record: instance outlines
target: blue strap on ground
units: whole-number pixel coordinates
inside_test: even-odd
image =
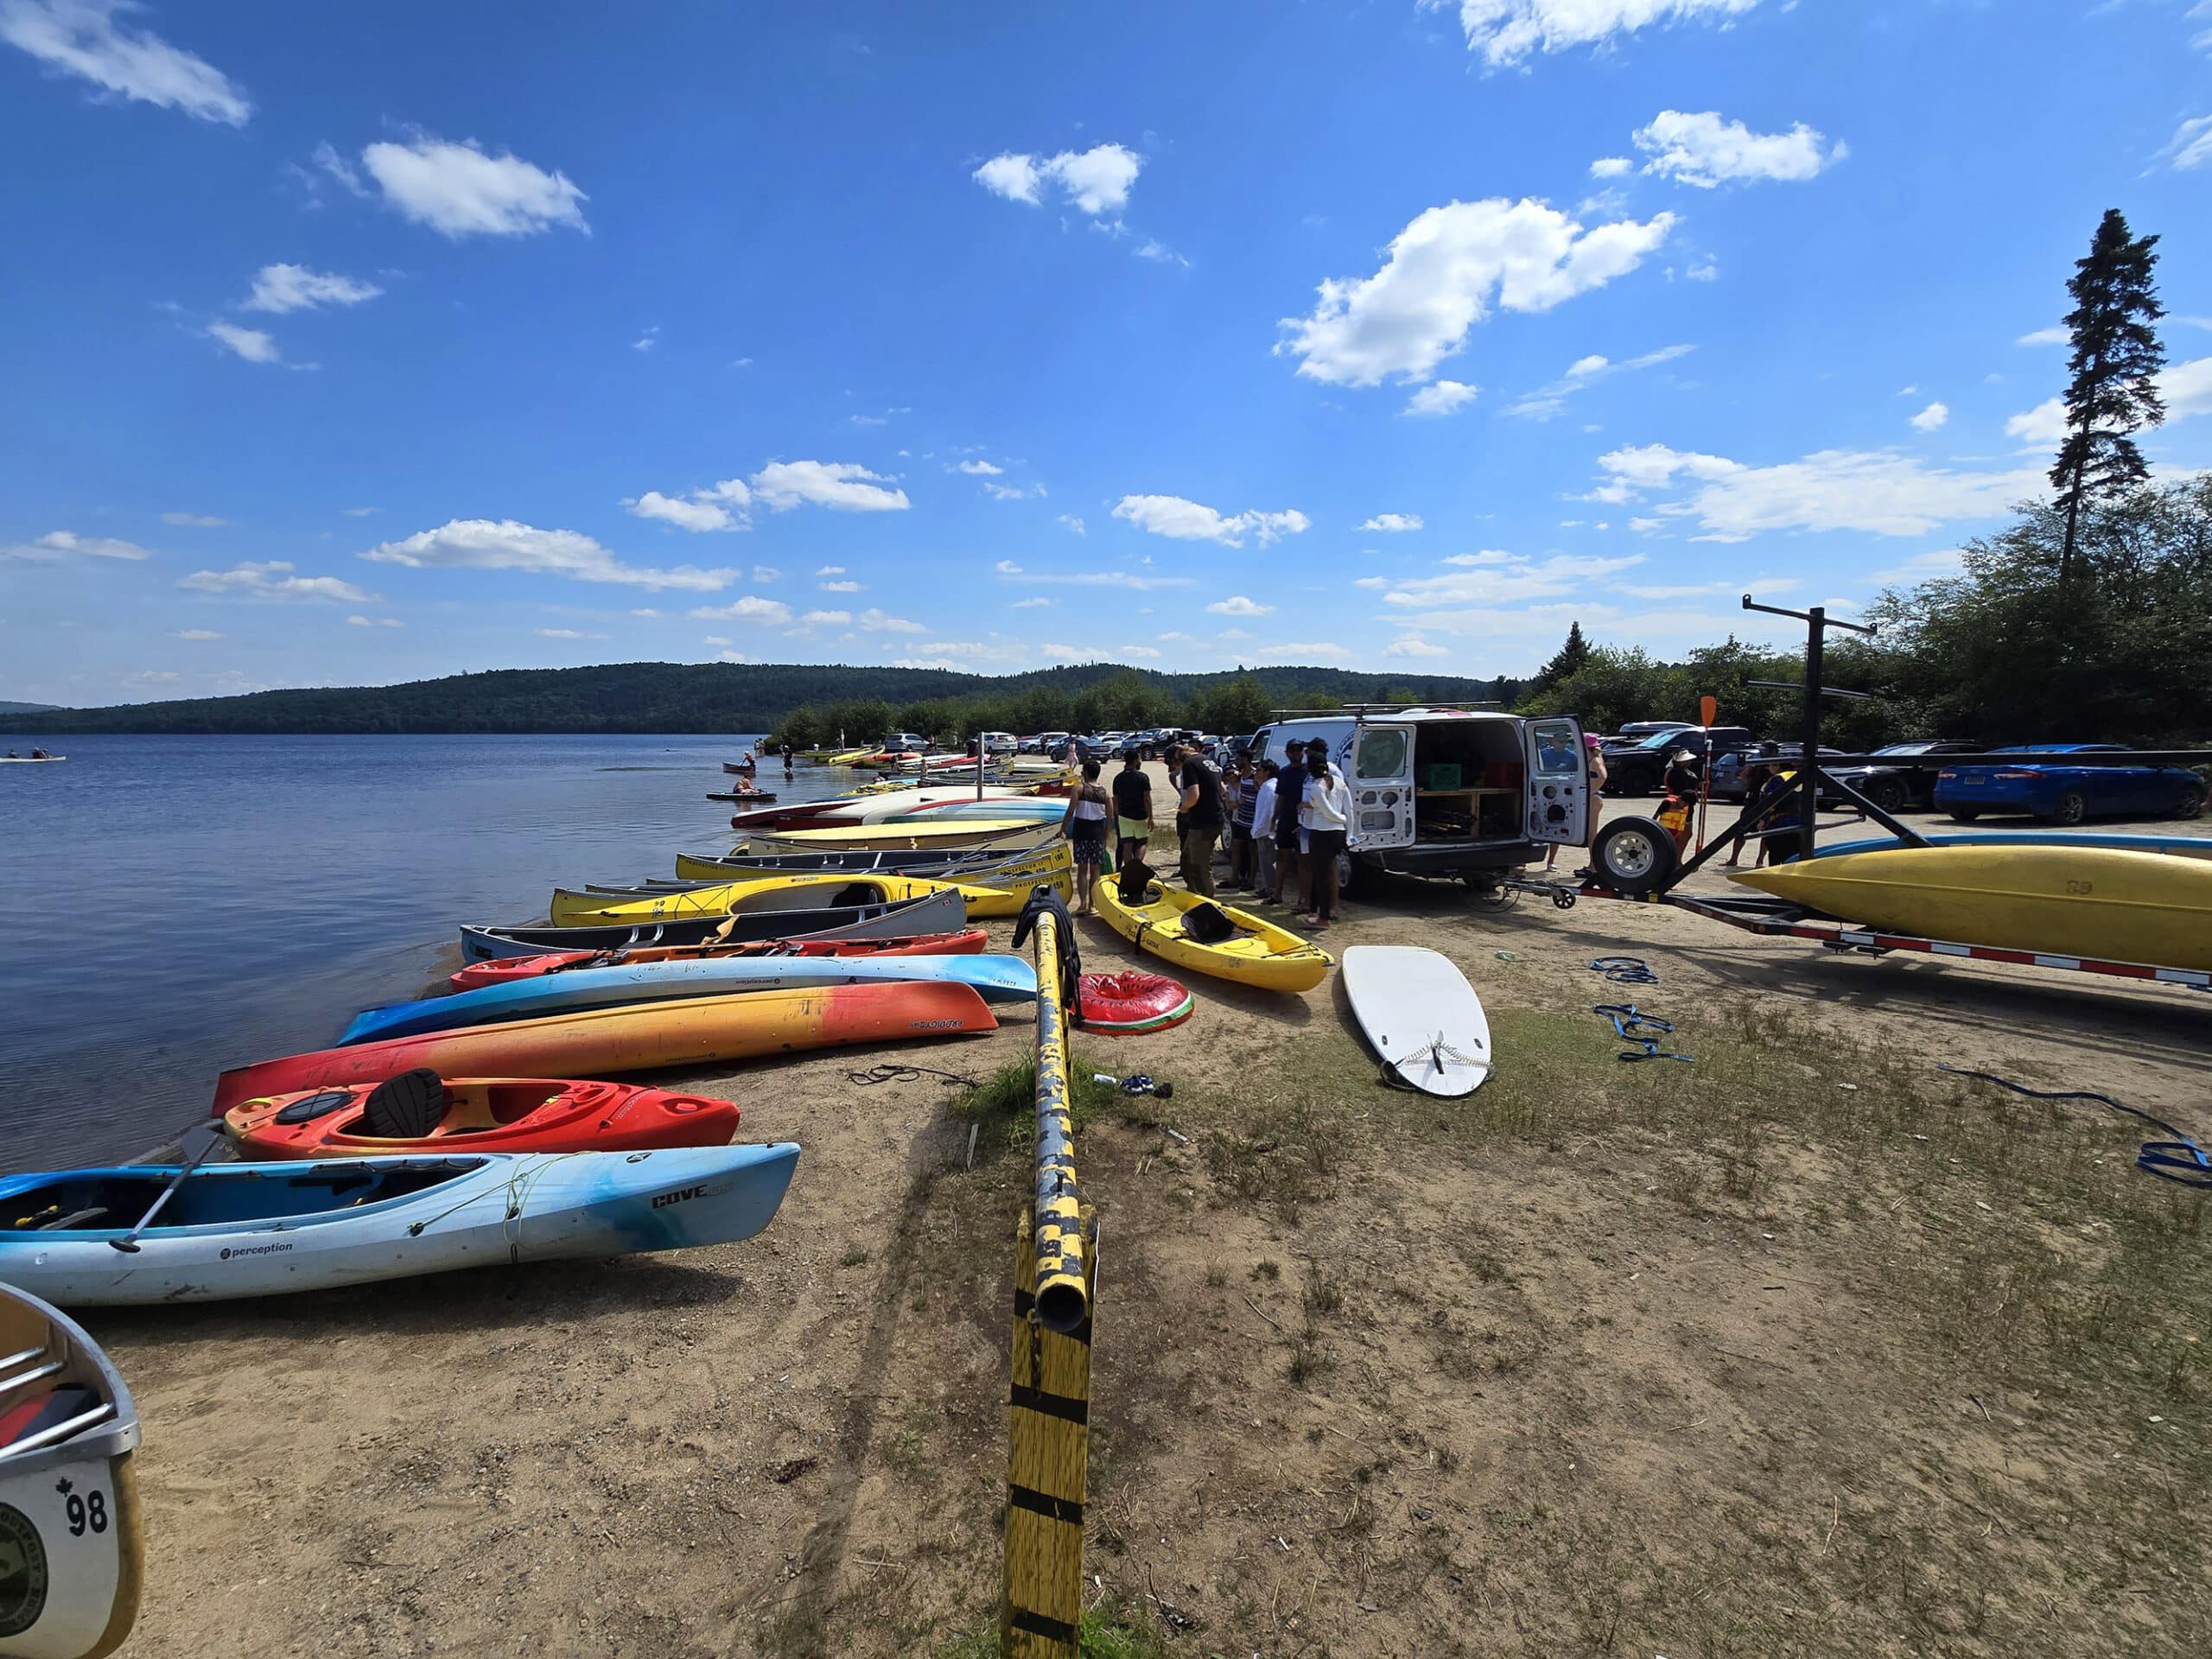
[[[1993,1074],[1938,1063],[1938,1069],[1961,1077],[1985,1081],[2030,1098],[2051,1101],[2085,1101],[2098,1103],[2119,1113],[2134,1116],[2173,1136],[2174,1140],[2141,1143],[2135,1166],[2147,1174],[2196,1188],[2212,1189],[2212,1158],[2179,1128],[2141,1109],[2124,1104],[2102,1094],[2088,1091],[2048,1091],[2031,1089]]]
[[[1658,977],[1643,959],[1625,956],[1600,957],[1592,960],[1589,965],[1592,969],[1601,973],[1611,982],[1627,984],[1648,984],[1658,982]]]
[[[1624,1051],[1617,1058],[1624,1062],[1638,1062],[1655,1059],[1670,1059],[1694,1064],[1694,1057],[1677,1052],[1662,1052],[1659,1048],[1659,1037],[1641,1034],[1646,1031],[1670,1036],[1675,1028],[1669,1020],[1643,1014],[1632,1004],[1594,1006],[1592,1012],[1611,1018],[1617,1035],[1628,1043],[1639,1046],[1634,1052]]]

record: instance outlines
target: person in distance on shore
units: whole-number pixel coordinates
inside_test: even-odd
[[[1268,895],[1271,902],[1294,906],[1300,867],[1300,826],[1299,814],[1301,794],[1308,774],[1304,758],[1306,745],[1303,741],[1293,740],[1286,744],[1286,757],[1277,775],[1275,805],[1275,884]]]
[[[1339,855],[1345,850],[1351,805],[1349,790],[1342,778],[1331,773],[1325,749],[1313,744],[1308,748],[1308,776],[1302,795],[1301,817],[1307,832],[1306,859],[1313,910],[1302,918],[1306,926],[1319,931],[1328,928],[1336,914]]]
[[[1111,791],[1116,816],[1117,868],[1141,860],[1148,844],[1153,813],[1150,779],[1142,766],[1137,748],[1133,745],[1122,750],[1123,770],[1113,779]]]
[[[1279,768],[1274,761],[1261,759],[1256,766],[1257,785],[1251,811],[1252,850],[1251,891],[1260,899],[1272,899],[1274,883],[1274,815]]]
[[[1186,890],[1209,899],[1216,895],[1212,867],[1215,846],[1224,826],[1220,779],[1206,764],[1195,746],[1171,745],[1167,758],[1170,769],[1179,780],[1181,791],[1177,821],[1182,877]]]
[[[1077,917],[1094,913],[1093,894],[1103,860],[1110,803],[1108,790],[1098,782],[1100,766],[1095,760],[1083,762],[1083,783],[1071,798],[1063,819],[1062,830],[1071,844]]]

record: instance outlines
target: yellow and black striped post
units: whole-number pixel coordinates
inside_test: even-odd
[[[1086,1490],[1095,1232],[1077,1196],[1067,1101],[1068,1060],[1058,939],[1058,918],[1047,911],[1037,925],[1038,1020],[1036,1198],[1018,1224],[1001,1651],[1008,1659],[1077,1659],[1082,1599],[1083,1522]]]

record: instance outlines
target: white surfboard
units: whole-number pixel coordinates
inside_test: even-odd
[[[1421,947],[1362,945],[1349,948],[1342,953],[1340,976],[1356,1019],[1391,1077],[1418,1090],[1445,1097],[1464,1096],[1478,1089],[1488,1076],[1492,1058],[1490,1028],[1478,997],[1458,967],[1438,952]]]

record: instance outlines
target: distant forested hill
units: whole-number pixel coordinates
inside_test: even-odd
[[[39,703],[9,701],[0,701],[0,715],[13,715],[44,712],[54,710],[56,706]]]
[[[1066,666],[1006,677],[931,670],[835,665],[637,663],[571,668],[492,671],[385,687],[274,690],[239,696],[20,715],[10,723],[22,732],[315,734],[499,733],[758,733],[772,729],[785,714],[801,704],[872,698],[894,704],[1052,687],[1070,694],[1134,671],[1112,663]],[[1180,701],[1248,672],[1275,699],[1387,700],[1396,695],[1453,702],[1512,696],[1516,684],[1427,674],[1378,675],[1328,667],[1270,666],[1211,674],[1166,674],[1137,669],[1136,677]]]

